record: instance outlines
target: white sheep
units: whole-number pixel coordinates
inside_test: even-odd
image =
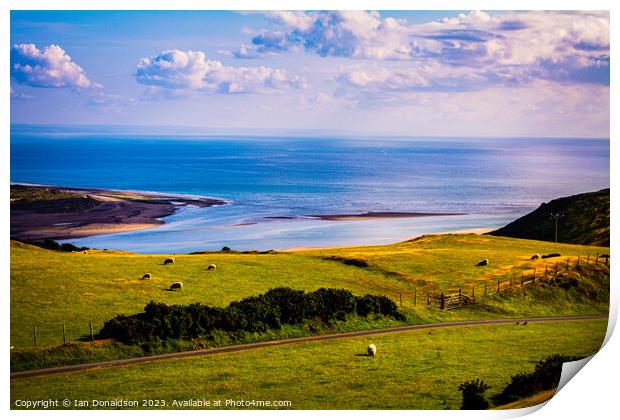
[[[216,264],[210,264],[207,269],[208,270],[215,270],[217,269]]]
[[[377,352],[376,346],[374,344],[370,344],[367,349],[368,355],[374,357],[376,354],[376,350]]]

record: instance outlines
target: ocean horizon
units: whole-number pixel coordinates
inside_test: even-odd
[[[517,138],[437,138],[244,136],[206,136],[194,135],[66,132],[21,126],[11,133],[11,182],[77,187],[142,191],[222,198],[229,204],[209,208],[183,207],[163,220],[167,223],[151,229],[67,240],[76,245],[102,249],[118,249],[136,252],[179,253],[220,249],[224,246],[240,250],[275,250],[310,247],[388,244],[426,234],[497,228],[531,211],[544,202],[560,197],[609,187],[609,139]],[[313,219],[306,216],[326,214],[362,214],[368,212],[455,213],[459,215],[337,221]]]

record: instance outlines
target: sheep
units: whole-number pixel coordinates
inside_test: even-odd
[[[171,290],[182,290],[183,286],[183,283],[181,282],[175,282],[171,284],[170,289]]]
[[[216,270],[217,268],[215,264],[210,264],[207,269],[208,270]]]
[[[484,259],[480,261],[475,265],[478,266],[487,266],[489,264],[489,260],[488,259]]]
[[[376,354],[377,350],[375,345],[374,344],[370,344],[367,349],[368,355],[374,357]]]
[[[173,258],[166,258],[163,263],[165,265],[169,264],[173,264],[175,261],[175,259]]]
[[[535,261],[539,259],[540,257],[540,255],[539,254],[535,254],[533,255],[532,255],[530,259],[531,261]]]
[[[142,276],[142,280],[150,280],[152,278],[151,274],[147,272],[148,273],[146,273]]]

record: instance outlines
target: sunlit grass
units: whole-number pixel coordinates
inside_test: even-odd
[[[456,387],[464,381],[481,378],[492,387],[488,394],[497,393],[509,382],[511,376],[523,371],[531,371],[538,360],[553,353],[587,356],[598,350],[605,334],[606,320],[518,325],[476,326],[404,332],[357,338],[295,344],[272,348],[157,362],[34,378],[11,380],[11,400],[60,398],[79,399],[165,399],[169,405],[174,400],[193,398],[203,399],[290,400],[294,409],[459,409],[461,396]],[[374,358],[364,356],[367,345],[372,342],[378,347],[378,355]]]

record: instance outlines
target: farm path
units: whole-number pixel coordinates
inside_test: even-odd
[[[321,335],[235,345],[173,353],[99,362],[15,372],[10,373],[10,379],[49,375],[54,374],[75,372],[106,367],[120,366],[154,361],[216,354],[237,352],[254,349],[286,345],[296,343],[349,338],[410,331],[416,330],[472,326],[522,323],[526,321],[529,323],[579,321],[609,318],[606,314],[586,316],[542,317],[464,321],[410,325],[380,329]]]

